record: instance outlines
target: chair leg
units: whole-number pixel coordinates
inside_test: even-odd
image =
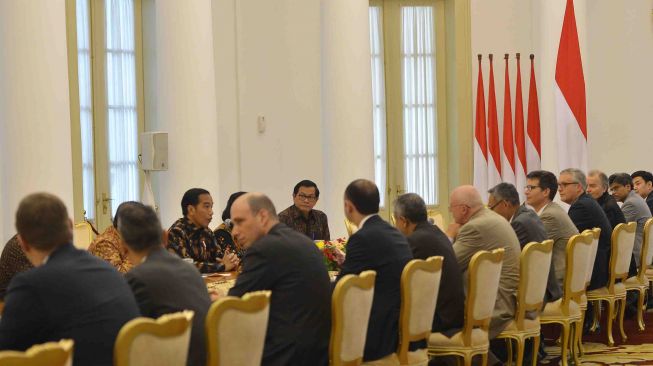
[[[592,325],[590,329],[590,331],[594,333],[598,329],[600,321],[601,313],[601,302],[602,301],[598,300],[593,302],[593,320]]]
[[[638,328],[641,332],[645,330],[645,324],[643,319],[644,307],[644,301],[647,295],[647,289],[645,288],[640,288],[639,293],[637,313],[638,319]]]
[[[570,324],[563,324],[562,326],[563,330],[562,339],[560,346],[561,346],[561,358],[562,366],[566,366],[568,365],[567,354],[569,343]]]
[[[626,342],[627,338],[627,336],[624,330],[624,318],[626,303],[626,298],[625,298],[621,300],[621,303],[619,315],[619,323],[620,331],[622,339],[622,342]]]
[[[525,341],[523,338],[519,338],[521,339],[516,339],[517,353],[517,358],[516,365],[518,366],[522,366],[523,362],[524,355]]]
[[[540,336],[535,336],[533,339],[532,361],[532,366],[537,366],[538,364],[538,356],[540,344]]]
[[[576,351],[576,343],[578,338],[577,333],[579,333],[579,324],[583,324],[581,323],[575,322],[570,324],[571,328],[571,332],[572,334],[570,341],[570,346],[571,352],[574,362],[575,365],[579,365],[578,354]]]
[[[488,355],[489,349],[488,352],[484,353],[480,356],[482,356],[482,366],[487,366],[488,362]]]
[[[513,357],[512,339],[510,338],[505,338],[507,351],[507,364],[510,366],[512,365]]]
[[[584,351],[583,347],[582,342],[583,329],[586,312],[584,309],[581,313],[581,318],[576,334],[576,342],[580,356],[581,357],[585,356],[584,355]]]
[[[464,357],[464,366],[471,366],[472,364],[472,360],[473,356],[468,354],[467,353]]]
[[[614,317],[614,300],[610,299],[612,300],[608,300],[608,311],[606,315],[607,327],[608,344],[610,347],[614,346],[614,341],[612,333],[612,325]]]

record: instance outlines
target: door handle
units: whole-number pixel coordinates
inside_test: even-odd
[[[108,204],[113,200],[110,196],[109,198],[106,193],[102,193],[102,197],[101,202],[102,200],[102,206],[103,214],[107,214],[108,210]]]

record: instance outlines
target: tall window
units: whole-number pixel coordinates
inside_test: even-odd
[[[444,7],[442,0],[372,0],[369,9],[374,130],[375,142],[375,177],[379,188],[383,187],[386,202],[390,202],[405,191],[419,194],[431,209],[440,205],[440,166],[438,154],[438,132],[441,114],[438,109],[438,89],[445,87],[440,85],[437,64],[440,58],[436,50],[444,48],[443,41],[439,43],[436,31],[444,26],[437,24],[437,18],[443,20]]]
[[[139,115],[138,101],[140,72],[136,68],[138,56],[136,23],[139,0],[69,0],[75,2],[75,27],[77,35],[77,83],[79,94],[79,120],[82,164],[81,169],[84,212],[87,218],[100,221],[100,226],[106,226],[120,202],[139,199],[140,185],[138,158],[138,135],[143,118]]]

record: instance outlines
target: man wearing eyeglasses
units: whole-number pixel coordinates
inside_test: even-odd
[[[293,229],[306,235],[313,240],[330,240],[330,235],[326,213],[313,209],[319,198],[320,193],[316,183],[309,180],[303,180],[295,185],[293,192],[293,198],[294,204],[281,212],[278,215],[280,221]]]
[[[555,175],[549,171],[540,170],[530,172],[527,176],[527,184],[525,188],[526,203],[531,206],[538,215],[544,226],[548,238],[554,241],[552,259],[554,266],[556,279],[562,287],[564,279],[566,267],[566,248],[568,240],[574,235],[579,233],[576,227],[563,208],[553,201],[557,192],[558,183]]]

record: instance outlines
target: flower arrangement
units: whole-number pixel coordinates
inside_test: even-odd
[[[331,241],[327,241],[321,240],[315,241],[316,246],[322,253],[324,257],[324,262],[329,272],[330,271],[339,271],[340,267],[344,261],[346,251],[347,239],[345,238],[339,238]]]

